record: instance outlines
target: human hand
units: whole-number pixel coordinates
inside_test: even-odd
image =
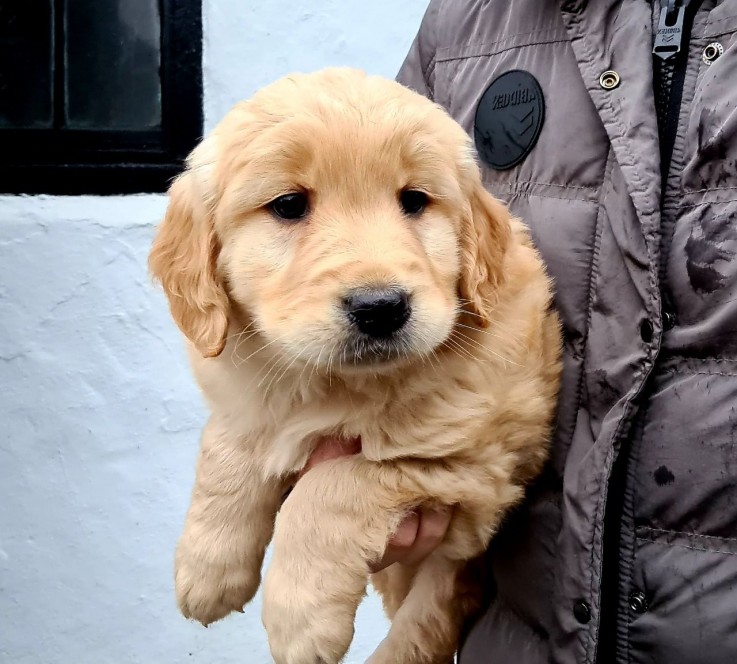
[[[451,510],[447,508],[420,508],[409,514],[404,518],[391,538],[381,559],[369,565],[371,572],[375,573],[397,562],[407,565],[416,565],[436,549],[446,534],[451,518]],[[361,449],[360,439],[342,439],[334,437],[325,437],[318,444],[301,473],[300,477],[320,463],[328,460],[360,453]]]

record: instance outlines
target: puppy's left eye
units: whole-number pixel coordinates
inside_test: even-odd
[[[301,219],[308,213],[308,199],[306,194],[302,193],[293,193],[278,197],[268,205],[274,214],[283,219],[292,221]]]
[[[429,203],[429,198],[427,194],[421,191],[409,189],[407,190],[403,190],[400,194],[400,203],[404,212],[409,215],[417,215],[423,212]]]

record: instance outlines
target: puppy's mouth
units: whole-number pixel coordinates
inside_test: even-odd
[[[411,294],[404,289],[392,286],[375,286],[355,289],[351,291],[343,298],[342,307],[348,326],[348,335],[343,347],[343,356],[346,363],[355,366],[374,366],[395,362],[410,355],[413,349],[410,327],[412,313]]]
[[[392,364],[400,360],[405,360],[414,354],[414,346],[411,342],[408,334],[400,334],[386,339],[374,339],[361,335],[351,335],[344,344],[342,353],[344,363],[356,367],[376,367],[381,365]]]

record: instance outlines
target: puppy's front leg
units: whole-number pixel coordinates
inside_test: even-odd
[[[356,610],[365,593],[369,575],[369,561],[378,559],[384,550],[389,537],[407,510],[422,500],[416,487],[414,491],[402,486],[401,475],[396,468],[372,463],[360,457],[349,457],[321,463],[298,482],[277,517],[272,560],[264,582],[263,620],[268,634],[272,654],[277,664],[336,664],[343,658],[352,640]]]
[[[194,489],[183,533],[177,547],[175,565],[175,582],[178,604],[183,614],[206,625],[242,608],[253,596],[258,589],[264,553],[272,536],[274,520],[284,488],[283,481],[265,480],[247,441],[211,419],[203,433]]]

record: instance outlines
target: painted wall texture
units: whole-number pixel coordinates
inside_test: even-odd
[[[145,263],[153,232],[165,209],[165,197],[143,195],[126,197],[0,197],[0,662],[4,664],[267,664],[270,660],[257,603],[207,630],[184,620],[176,611],[172,586],[172,556],[189,498],[203,408],[185,361],[182,342],[167,312],[163,296],[149,282]],[[207,126],[211,128],[232,104],[272,79],[294,70],[306,71],[337,63],[393,77],[418,27],[427,0],[290,0],[209,0],[205,2],[205,73]],[[387,630],[378,602],[371,597],[360,610],[356,641],[347,662],[362,663]]]

